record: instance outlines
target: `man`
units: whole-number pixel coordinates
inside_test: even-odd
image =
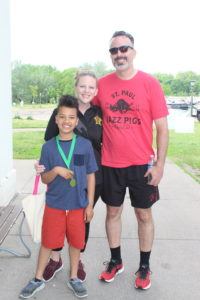
[[[158,185],[163,175],[164,166],[168,143],[167,113],[168,114],[164,95],[159,83],[156,79],[146,73],[135,69],[133,63],[136,53],[134,46],[134,39],[131,34],[122,31],[118,31],[113,34],[110,44],[110,49],[111,59],[116,71],[107,75],[99,80],[99,92],[94,102],[101,107],[103,114],[103,138],[102,159],[104,182],[104,187],[103,200],[107,205],[106,229],[111,255],[111,259],[105,270],[101,274],[99,278],[104,281],[109,282],[113,281],[116,275],[123,272],[124,268],[121,256],[121,216],[126,189],[128,186],[130,196],[131,204],[134,208],[138,224],[138,231],[140,254],[140,262],[138,271],[136,272],[135,287],[142,289],[147,289],[151,286],[149,261],[154,237],[154,225],[151,211],[151,207],[159,198]],[[148,169],[148,164],[154,153],[152,146],[153,121],[155,125],[157,153],[157,161]]]

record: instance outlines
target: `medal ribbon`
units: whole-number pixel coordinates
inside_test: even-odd
[[[67,158],[64,152],[59,143],[59,136],[60,135],[56,136],[56,142],[58,150],[62,158],[68,169],[70,169],[70,165],[71,161],[75,146],[76,142],[76,136],[74,133],[70,147],[69,153]]]

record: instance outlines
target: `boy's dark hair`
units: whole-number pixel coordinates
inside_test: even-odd
[[[134,45],[134,39],[132,35],[131,34],[124,31],[117,31],[112,35],[112,39],[113,38],[120,36],[127,36],[125,37],[129,38],[133,45]]]
[[[57,113],[61,107],[64,107],[75,108],[77,111],[78,114],[78,107],[79,107],[77,98],[73,97],[75,96],[67,95],[62,95],[59,100],[59,102],[57,108]]]

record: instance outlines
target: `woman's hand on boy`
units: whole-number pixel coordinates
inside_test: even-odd
[[[87,224],[88,223],[92,220],[94,214],[93,210],[93,206],[89,204],[88,205],[85,209],[84,214],[84,220]]]
[[[36,171],[36,174],[39,175],[45,171],[45,166],[44,165],[40,165],[38,160],[34,163],[34,167]]]

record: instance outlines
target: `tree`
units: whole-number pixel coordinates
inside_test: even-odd
[[[13,102],[19,102],[23,100],[24,103],[32,103],[33,101],[36,103],[55,103],[62,94],[69,94],[74,95],[74,81],[76,73],[79,69],[75,68],[71,68],[60,71],[51,66],[42,65],[40,66],[27,64],[23,64],[19,61],[15,61],[12,66],[12,98]],[[160,73],[153,74],[160,82],[163,88],[165,95],[170,96],[187,96],[191,94],[191,81],[195,80],[195,84],[193,88],[193,95],[200,95],[200,75],[190,71],[176,74],[176,75]],[[107,69],[105,64],[102,62],[96,62],[94,65],[86,64],[81,65],[80,69],[88,69],[94,71],[98,78],[112,71]]]
[[[53,99],[55,100],[58,94],[60,94],[59,85],[60,77],[60,72],[54,68],[50,66],[38,66],[23,64],[20,62],[16,62],[13,64],[12,75],[12,93],[14,102],[23,100],[25,104],[26,103],[32,103],[33,101],[36,103],[46,103]]]
[[[74,84],[75,76],[76,74],[78,69],[76,68],[71,68],[67,69],[62,72],[61,71],[59,83],[59,88],[61,92],[61,94],[67,94],[74,95]]]
[[[174,79],[173,75],[169,74],[168,74],[157,73],[153,75],[158,79],[161,84],[164,91],[165,95],[171,95],[172,93],[171,85],[173,80],[174,80]]]

